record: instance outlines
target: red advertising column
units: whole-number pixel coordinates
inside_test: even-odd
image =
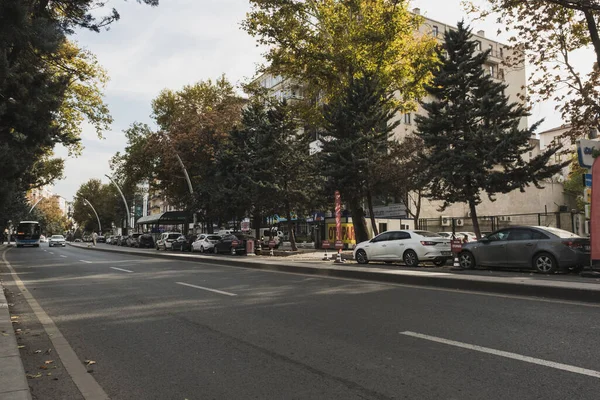
[[[342,240],[341,214],[341,197],[340,192],[336,190],[335,193],[335,208],[336,230],[336,237],[335,246],[338,251],[336,262],[342,262],[341,253],[343,245]]]
[[[591,210],[590,221],[590,231],[591,253],[592,266],[596,263],[600,262],[600,163],[599,158],[595,158],[591,169],[592,173],[592,189],[590,206]]]

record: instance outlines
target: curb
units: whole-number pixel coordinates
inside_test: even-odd
[[[559,286],[548,281],[528,282],[507,282],[501,280],[504,278],[492,279],[478,276],[450,275],[419,275],[397,274],[375,271],[357,270],[327,267],[326,268],[307,265],[299,265],[252,262],[228,258],[182,257],[175,254],[133,252],[116,249],[92,248],[68,244],[73,247],[88,250],[110,252],[148,257],[171,259],[194,262],[273,271],[361,280],[385,283],[432,287],[453,290],[511,295],[593,303],[600,303],[600,284],[595,288],[578,287],[568,284]]]
[[[8,304],[4,292],[4,285],[0,280],[0,381],[0,398],[9,400],[32,400],[29,386],[26,377],[24,369],[10,317]],[[8,247],[0,244],[0,252],[4,252]]]

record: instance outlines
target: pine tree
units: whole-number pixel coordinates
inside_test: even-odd
[[[365,213],[362,205],[365,199],[370,205],[376,183],[374,170],[381,159],[387,155],[388,140],[399,121],[392,122],[397,110],[393,101],[393,94],[389,92],[379,79],[369,74],[352,79],[344,94],[324,107],[325,130],[322,149],[323,168],[331,190],[339,190],[344,203],[348,204],[352,218],[357,242],[369,240],[365,219]]]
[[[468,202],[475,233],[480,237],[476,206],[481,203],[481,196],[484,191],[492,201],[496,193],[506,193],[518,189],[522,191],[531,184],[539,188],[542,181],[559,172],[564,165],[549,165],[549,161],[559,148],[551,147],[527,162],[522,156],[532,148],[529,142],[540,122],[527,129],[518,128],[522,118],[530,115],[522,104],[511,102],[504,92],[506,85],[493,79],[483,68],[490,51],[477,52],[477,42],[471,39],[471,30],[460,21],[457,29],[445,32],[444,43],[437,49],[440,65],[434,72],[434,80],[425,88],[434,101],[422,104],[428,116],[417,116],[418,135],[424,142],[425,182],[430,193],[428,197],[443,201],[442,209],[456,202]]]

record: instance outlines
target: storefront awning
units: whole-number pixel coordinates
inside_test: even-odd
[[[136,225],[151,224],[156,224],[173,225],[184,224],[192,220],[190,214],[184,211],[170,211],[163,213],[159,214],[155,214],[141,217],[136,221]]]

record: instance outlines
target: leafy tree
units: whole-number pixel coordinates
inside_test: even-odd
[[[34,219],[38,220],[42,226],[42,230],[47,235],[59,234],[63,235],[67,227],[67,220],[59,206],[57,198],[53,197],[51,198],[47,198],[41,201],[36,207],[32,213],[34,213]]]
[[[393,100],[394,93],[389,93],[376,77],[364,76],[360,78],[352,79],[346,93],[325,106],[324,111],[324,118],[326,122],[322,150],[323,169],[331,190],[339,190],[343,201],[349,205],[357,241],[369,240],[365,219],[365,214],[362,204],[365,198],[369,203],[377,180],[376,169],[379,161],[387,156],[388,140],[399,121],[392,122],[398,109]]]
[[[549,165],[549,161],[559,147],[551,147],[527,162],[522,156],[531,149],[529,142],[538,124],[528,129],[519,129],[520,119],[529,115],[524,105],[510,102],[503,92],[506,86],[485,73],[484,64],[490,51],[476,53],[477,44],[471,37],[471,31],[460,21],[457,31],[450,30],[445,33],[444,42],[437,51],[440,62],[439,68],[434,72],[434,80],[426,88],[433,100],[422,104],[428,116],[417,116],[418,135],[424,142],[425,181],[431,198],[443,201],[442,209],[453,203],[468,202],[475,233],[480,238],[476,207],[480,202],[484,190],[492,201],[496,193],[507,193],[516,189],[523,191],[530,183],[540,188],[540,183],[560,171],[564,164]]]
[[[126,218],[126,212],[121,198],[113,184],[102,184],[99,179],[91,179],[81,185],[76,193],[75,200],[73,206],[73,218],[76,223],[86,231],[98,230],[98,224],[96,216],[90,206],[85,203],[84,199],[88,200],[97,212],[103,231],[108,231],[113,225],[120,226],[122,221]],[[127,204],[132,205],[131,200]],[[133,197],[130,194],[129,198]]]
[[[577,158],[577,154],[573,154],[570,161],[569,172],[567,178],[563,184],[564,192],[569,195],[575,198],[576,202],[577,208],[580,212],[584,211],[583,191],[584,187],[583,180],[582,176],[588,172],[587,168],[581,167]]]
[[[514,49],[514,54],[506,60],[508,64],[518,64],[526,60],[534,69],[528,84],[528,90],[536,101],[553,100],[565,120],[569,120],[572,126],[567,134],[573,138],[587,136],[590,128],[600,129],[600,71],[597,67],[600,63],[600,37],[598,29],[600,18],[600,5],[597,1],[581,0],[486,0],[487,7],[479,7],[468,1],[468,10],[482,17],[495,15],[498,22],[505,26],[506,31],[516,32],[510,39]],[[596,57],[586,70],[579,70],[573,62],[573,55],[577,50],[593,48]]]

